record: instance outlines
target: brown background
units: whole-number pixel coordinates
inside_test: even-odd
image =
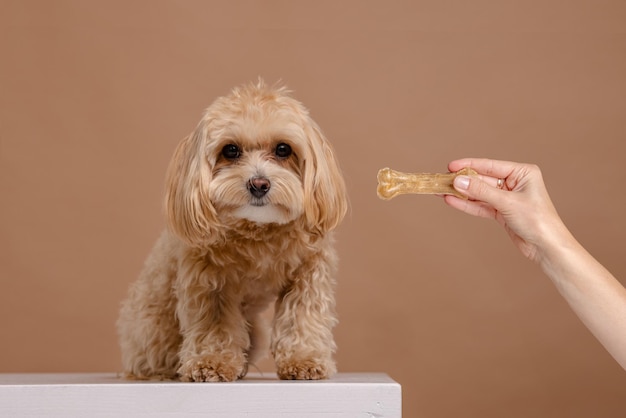
[[[194,128],[205,106],[234,86],[263,76],[269,83],[282,79],[309,108],[337,149],[349,188],[352,210],[337,234],[342,263],[337,291],[340,324],[336,330],[339,371],[385,371],[403,385],[405,417],[623,416],[626,411],[626,375],[580,323],[537,267],[521,257],[495,222],[470,217],[448,207],[436,196],[402,196],[386,203],[376,198],[376,171],[386,166],[405,171],[444,172],[448,161],[463,156],[481,156],[539,163],[559,212],[581,242],[624,283],[626,276],[623,241],[626,234],[624,154],[626,147],[626,5],[620,1],[187,1],[0,1],[0,372],[67,372],[118,371],[120,364],[114,326],[119,304],[163,226],[161,204],[165,168],[176,143]],[[271,361],[260,366],[271,374]]]

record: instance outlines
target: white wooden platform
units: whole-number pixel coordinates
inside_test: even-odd
[[[384,373],[340,373],[330,380],[316,381],[280,381],[272,375],[249,374],[245,379],[228,383],[193,383],[150,381],[129,381],[119,378],[114,374],[95,374],[0,374],[0,417],[161,417],[203,416],[208,417],[258,417],[263,418],[288,417],[292,418],[349,417],[377,418],[388,417],[401,417],[401,386]]]

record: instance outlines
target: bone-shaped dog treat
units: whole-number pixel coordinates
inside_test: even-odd
[[[470,168],[464,168],[456,172],[443,174],[415,173],[416,174],[398,172],[389,168],[385,168],[378,171],[378,183],[377,191],[378,197],[385,200],[389,200],[399,194],[451,194],[466,199],[468,198],[461,194],[454,189],[453,184],[454,178],[459,175],[474,175],[478,173]]]

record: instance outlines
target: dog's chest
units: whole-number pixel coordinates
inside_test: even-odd
[[[301,262],[295,255],[287,252],[276,252],[265,249],[258,249],[260,251],[240,253],[237,263],[231,265],[231,277],[237,288],[240,296],[246,305],[264,304],[276,298],[289,284],[293,279]]]
[[[296,254],[286,249],[277,250],[273,248],[264,248],[262,246],[254,251],[249,249],[245,250],[239,254],[239,261],[241,265],[240,273],[243,279],[253,280],[275,278],[288,278],[301,262],[300,257]]]
[[[291,279],[306,257],[309,251],[297,243],[289,240],[275,241],[257,241],[233,240],[226,246],[213,252],[210,256],[213,260],[206,260],[222,266],[224,273],[243,287],[253,292],[274,291]]]

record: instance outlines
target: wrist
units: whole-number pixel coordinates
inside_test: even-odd
[[[537,247],[537,262],[545,273],[551,277],[560,276],[560,271],[564,265],[568,265],[564,261],[573,256],[581,248],[579,243],[559,218],[557,222],[551,225],[542,232],[541,242]]]

